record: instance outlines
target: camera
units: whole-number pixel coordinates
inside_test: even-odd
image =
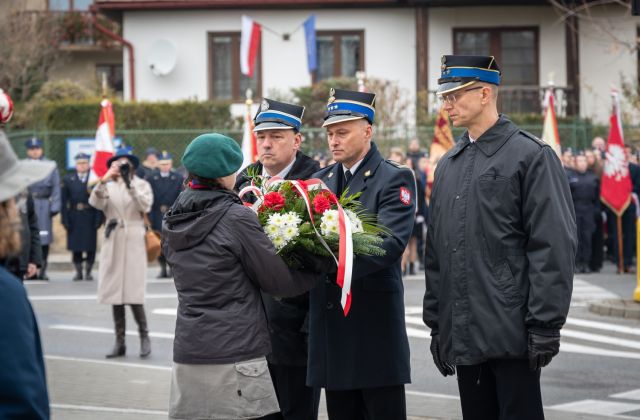
[[[126,162],[124,162],[120,164],[119,169],[120,173],[127,188],[130,188],[130,173],[131,167],[130,163]]]

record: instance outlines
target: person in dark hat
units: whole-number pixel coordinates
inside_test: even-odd
[[[88,280],[93,280],[92,269],[95,259],[97,235],[97,231],[103,220],[103,213],[89,205],[89,192],[87,184],[89,179],[89,164],[90,156],[84,153],[80,153],[75,156],[76,171],[64,175],[62,185],[62,202],[61,221],[67,232],[67,249],[72,252],[72,261],[76,270],[73,280],[78,281],[83,279]],[[83,274],[83,261],[85,265]]]
[[[61,197],[60,178],[57,166],[49,176],[42,180],[29,186],[28,190],[34,200],[34,204],[37,217],[42,253],[42,265],[38,274],[37,279],[44,280],[49,280],[48,276],[46,272],[48,263],[49,248],[53,240],[52,218],[61,211]],[[28,159],[34,161],[51,161],[44,158],[43,145],[41,140],[34,137],[25,142]]]
[[[148,147],[145,152],[145,158],[140,166],[139,165],[136,171],[137,176],[146,180],[149,180],[150,178],[155,172],[157,170],[159,153],[157,149],[153,147]]]
[[[149,216],[152,229],[158,232],[162,232],[162,221],[164,215],[172,205],[182,189],[184,178],[173,169],[172,155],[164,150],[159,156],[158,165],[158,169],[152,174],[148,180],[153,190],[154,200]],[[164,278],[171,277],[170,271],[168,273],[165,257],[161,254],[158,259],[160,266],[160,272],[157,278]]]
[[[289,298],[277,299],[263,292],[263,300],[267,316],[272,347],[272,351],[267,357],[270,371],[278,397],[281,413],[278,418],[286,420],[312,420],[317,418],[320,394],[320,389],[306,386],[307,367],[308,319],[309,293]],[[250,182],[247,176],[247,171],[254,171],[268,177],[276,176],[285,179],[309,179],[320,168],[318,162],[299,151],[302,140],[300,130],[305,107],[264,98],[254,120],[259,160],[242,171],[236,183],[235,190],[239,191]],[[245,201],[250,201],[244,196]]]
[[[412,171],[396,162],[384,160],[373,141],[373,126],[375,111],[375,94],[370,93],[331,89],[323,125],[326,129],[329,149],[336,163],[314,174],[313,178],[320,178],[334,194],[360,195],[359,200],[365,212],[377,216],[377,222],[389,230],[381,246],[387,252],[383,257],[356,256],[353,263],[350,312],[345,317],[341,303],[341,291],[333,275],[310,292],[310,321],[308,385],[325,388],[328,416],[332,419],[348,419],[395,420],[406,419],[405,384],[410,382],[409,346],[404,319],[404,297],[401,268],[401,259],[413,229],[416,207],[416,187]]]
[[[271,350],[268,328],[260,291],[283,297],[299,295],[314,286],[322,276],[310,271],[304,272],[290,269],[278,255],[274,246],[263,230],[255,213],[244,205],[233,189],[243,158],[241,149],[236,141],[221,134],[212,133],[198,136],[187,147],[181,160],[188,172],[187,186],[165,216],[163,227],[163,252],[172,268],[178,297],[178,306],[174,346],[169,415],[173,419],[237,419],[264,418],[279,411],[278,402],[265,357]]]
[[[438,95],[454,126],[467,128],[458,143],[441,158],[435,172],[426,245],[426,290],[423,302],[423,320],[431,330],[430,350],[437,369],[445,376],[457,374],[463,417],[467,420],[505,419],[544,420],[540,386],[541,369],[559,352],[560,330],[565,323],[570,303],[577,241],[575,216],[568,183],[560,160],[549,145],[521,129],[496,110],[501,73],[493,56],[443,56]]]
[[[105,356],[109,358],[124,356],[126,352],[125,337],[126,324],[125,315],[125,304],[130,306],[137,324],[140,338],[140,357],[148,357],[151,351],[147,321],[144,306],[147,272],[147,258],[145,242],[145,228],[143,214],[150,211],[153,200],[153,192],[148,182],[134,175],[140,162],[130,149],[121,148],[107,161],[108,170],[91,192],[89,199],[89,204],[99,210],[103,211],[106,219],[105,236],[100,250],[98,296],[99,303],[112,305],[116,339],[113,350]]]

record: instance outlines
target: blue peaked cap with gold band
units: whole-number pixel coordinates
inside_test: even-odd
[[[260,107],[254,119],[254,131],[270,130],[277,129],[292,129],[296,132],[300,131],[302,119],[304,113],[305,107],[293,104],[286,103],[264,98],[261,103]]]
[[[450,55],[442,55],[441,76],[438,80],[439,87],[437,94],[442,95],[447,94],[471,85],[476,82],[484,82],[499,85],[501,72],[494,57],[490,56]]]
[[[375,111],[375,99],[376,95],[372,93],[352,91],[332,88],[330,91],[330,95],[327,106],[323,127],[336,123],[365,118],[372,125],[374,121]]]

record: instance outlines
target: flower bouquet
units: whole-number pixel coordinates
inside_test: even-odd
[[[296,256],[305,253],[331,258],[336,261],[337,282],[343,289],[343,306],[346,315],[350,302],[350,291],[351,271],[354,255],[377,256],[385,256],[385,251],[381,246],[384,235],[388,234],[388,230],[377,223],[375,216],[367,214],[358,200],[360,193],[348,196],[346,190],[340,198],[334,194],[319,180],[284,180],[276,178],[267,179],[249,171],[248,176],[251,180],[251,185],[242,189],[239,194],[242,199],[247,193],[253,193],[257,198],[255,203],[244,203],[255,210],[267,236],[271,239],[278,253],[290,267],[299,269],[304,268]]]

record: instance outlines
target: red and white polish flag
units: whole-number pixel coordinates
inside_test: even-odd
[[[252,19],[247,16],[243,15],[242,20],[241,38],[240,49],[241,73],[249,77],[252,77],[254,73],[256,59],[261,39],[261,26]]]
[[[548,89],[545,94],[545,115],[542,136],[542,140],[549,144],[559,157],[560,158],[562,153],[556,115],[555,104],[555,99],[552,90]]]
[[[101,100],[101,110],[98,123],[98,127],[96,132],[94,153],[92,157],[92,168],[90,176],[90,181],[96,181],[104,176],[107,171],[107,161],[113,156],[115,151],[113,141],[115,134],[115,119],[111,103],[108,99]]]

